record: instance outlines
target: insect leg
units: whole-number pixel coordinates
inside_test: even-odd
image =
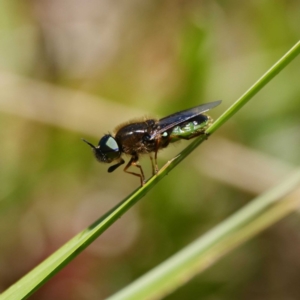
[[[157,158],[158,148],[155,152],[155,158],[154,156],[155,166],[155,174],[159,173],[158,172],[158,167]]]
[[[136,176],[140,177],[141,182],[141,186],[145,185],[144,184],[145,178],[141,165],[139,165],[138,161],[138,157],[137,155],[133,155],[127,165],[125,166],[124,171],[125,172],[133,175]],[[140,174],[133,172],[127,171],[127,170],[130,166],[134,166],[140,169]]]
[[[152,169],[152,175],[155,175],[156,174],[155,170],[155,166],[152,155],[150,153],[149,156],[151,161]]]
[[[158,173],[158,169],[157,156],[158,151],[161,146],[161,139],[157,139],[155,145],[155,154],[154,158],[155,166],[155,174],[157,174]],[[167,145],[168,144],[164,145],[167,146]]]
[[[125,161],[121,158],[119,162],[118,163],[114,165],[109,167],[108,170],[109,173],[113,172],[113,171],[121,165],[125,163]]]

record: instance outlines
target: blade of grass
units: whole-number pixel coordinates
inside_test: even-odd
[[[212,134],[214,132],[229,119],[240,109],[254,96],[269,82],[282,70],[294,59],[299,55],[300,51],[300,41],[298,41],[280,60],[276,63],[259,79],[230,107],[213,123],[207,131],[208,134]]]
[[[160,299],[184,284],[189,279],[207,268],[227,253],[285,216],[299,207],[300,197],[300,189],[297,190],[297,194],[281,201],[277,201],[285,196],[300,185],[300,169],[279,185],[258,197],[229,218],[218,225],[210,231],[176,254],[137,280],[106,300],[135,300]]]
[[[0,299],[23,299],[28,297],[36,290],[73,259],[90,244],[102,233],[150,190],[166,175],[201,143],[206,139],[204,137],[200,137],[193,142],[178,155],[164,166],[157,175],[150,178],[144,186],[135,191],[84,231],[81,232],[26,275],[0,295]],[[300,52],[300,42],[299,42],[281,59],[255,84],[230,108],[207,130],[208,135],[212,133],[223,124],[273,78],[297,56]]]

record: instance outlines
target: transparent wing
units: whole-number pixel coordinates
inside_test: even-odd
[[[150,140],[154,139],[157,135],[166,131],[171,128],[176,126],[187,121],[192,118],[205,112],[217,106],[221,103],[221,100],[213,102],[212,102],[201,105],[182,111],[173,114],[159,120],[156,124],[156,129],[152,135],[150,136]]]

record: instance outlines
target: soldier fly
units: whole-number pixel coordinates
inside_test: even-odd
[[[222,101],[217,101],[208,103],[175,113],[159,120],[146,118],[139,120],[130,121],[117,127],[113,134],[107,134],[102,137],[96,147],[85,139],[81,139],[90,146],[96,158],[99,162],[110,163],[116,161],[116,163],[108,168],[108,173],[112,172],[125,163],[122,154],[129,154],[131,158],[125,167],[124,171],[140,178],[142,187],[145,182],[145,177],[142,167],[139,163],[139,156],[142,154],[148,154],[151,160],[153,176],[158,172],[157,154],[160,149],[165,148],[171,143],[175,142],[181,139],[188,140],[201,135],[204,135],[206,130],[212,123],[212,118],[203,113],[219,105]],[[131,165],[139,169],[139,173],[128,171]],[[154,153],[154,160],[152,154],[152,153]]]

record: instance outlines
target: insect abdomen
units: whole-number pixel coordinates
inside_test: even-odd
[[[208,128],[212,121],[212,120],[209,116],[205,115],[202,114],[188,121],[173,128],[173,129],[170,134],[170,141],[171,143],[179,140],[180,139],[187,139],[204,134],[205,130]]]

